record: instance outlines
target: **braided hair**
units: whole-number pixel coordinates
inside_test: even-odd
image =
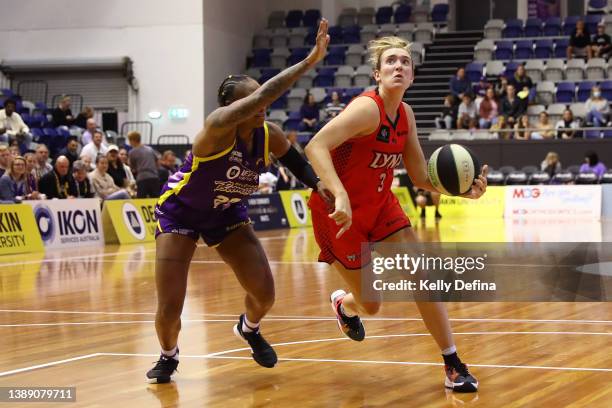
[[[218,91],[218,102],[219,106],[227,106],[233,98],[234,94],[235,87],[241,83],[248,81],[250,77],[246,75],[229,75],[221,84]]]

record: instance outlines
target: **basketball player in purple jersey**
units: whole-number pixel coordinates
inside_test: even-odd
[[[163,188],[156,209],[158,221],[156,236],[156,281],[158,302],[155,325],[162,352],[154,368],[147,372],[147,381],[153,383],[169,382],[178,365],[178,336],[181,326],[181,314],[186,293],[188,269],[199,237],[209,246],[215,248],[221,257],[233,270],[240,283],[247,293],[245,300],[246,312],[239,317],[234,333],[251,347],[254,360],[263,367],[273,367],[277,361],[276,353],[259,332],[259,323],[273,305],[275,293],[273,279],[265,253],[250,224],[244,199],[258,190],[258,175],[265,171],[269,163],[269,153],[273,154],[301,180],[310,187],[323,191],[321,184],[308,163],[291,145],[280,128],[274,124],[265,122],[265,110],[306,72],[324,58],[329,41],[327,20],[322,19],[319,26],[315,47],[303,61],[284,70],[261,86],[249,76],[230,76],[223,81],[218,92],[219,107],[206,118],[204,128],[196,135],[191,154],[178,172],[171,176]]]

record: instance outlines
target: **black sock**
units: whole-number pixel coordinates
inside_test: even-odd
[[[442,355],[444,360],[445,365],[454,367],[458,367],[461,363],[461,361],[458,356],[456,352],[449,355]]]

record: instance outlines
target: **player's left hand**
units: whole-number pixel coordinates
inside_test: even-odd
[[[460,196],[462,197],[472,199],[477,199],[481,197],[486,191],[487,183],[488,165],[484,165],[480,174],[477,179],[475,179],[473,184],[470,190],[466,193]]]
[[[331,192],[325,186],[321,180],[317,184],[317,191],[319,195],[320,195],[327,207],[330,213],[333,212],[334,206],[335,198]]]

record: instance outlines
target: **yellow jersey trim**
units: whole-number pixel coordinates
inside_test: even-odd
[[[226,149],[214,155],[205,157],[201,157],[193,156],[193,161],[191,169],[189,172],[185,173],[183,179],[179,181],[177,185],[171,189],[166,191],[159,199],[157,204],[160,206],[171,196],[174,194],[178,195],[182,188],[188,183],[191,176],[198,168],[200,163],[211,161],[217,159],[226,155],[233,150],[236,144],[236,140],[234,140],[233,144]]]
[[[269,131],[268,126],[266,122],[264,122],[265,139],[264,144],[264,162],[266,167],[269,166],[270,162],[269,149]]]

